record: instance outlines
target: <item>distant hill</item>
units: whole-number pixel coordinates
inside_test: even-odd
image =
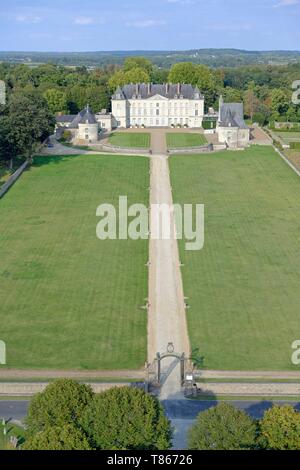
[[[16,63],[25,63],[33,66],[40,63],[52,63],[69,66],[87,66],[91,67],[112,64],[121,64],[127,56],[144,56],[150,59],[155,64],[160,67],[169,67],[173,64],[179,61],[191,61],[195,63],[202,63],[214,67],[232,67],[244,65],[263,65],[261,64],[283,65],[293,63],[300,63],[300,51],[249,51],[234,49],[196,49],[184,51],[126,51],[72,52],[0,52],[0,61]]]

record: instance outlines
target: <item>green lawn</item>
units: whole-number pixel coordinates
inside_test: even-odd
[[[197,147],[205,145],[207,141],[204,135],[199,133],[185,133],[175,132],[173,133],[168,133],[166,134],[167,138],[167,146],[168,148],[193,147]]]
[[[192,156],[175,156],[170,159],[173,192],[176,203],[205,203],[205,245],[203,250],[198,252],[186,252],[182,241],[180,245],[184,288],[190,308],[187,312],[189,332],[193,348],[199,348],[199,355],[204,357],[205,368],[229,370],[300,370],[291,364],[292,342],[300,338],[299,318],[300,306],[300,217],[300,179],[271,148],[252,147],[242,152],[225,152]]]
[[[276,135],[278,135],[285,143],[296,142],[300,142],[300,132],[284,132],[276,131]]]
[[[119,195],[127,195],[129,204],[138,202],[148,204],[149,161],[142,157],[81,155],[64,157],[38,157],[34,167],[27,171],[0,202],[0,247],[1,253],[0,276],[0,307],[1,329],[0,338],[7,343],[7,368],[34,368],[122,369],[141,367],[146,359],[147,313],[139,307],[145,304],[147,293],[147,279],[148,241],[99,241],[96,236],[96,225],[100,219],[96,217],[96,208],[103,203],[112,203],[117,207]]]
[[[150,148],[150,133],[134,133],[129,131],[127,132],[116,132],[112,134],[109,138],[109,143],[112,145],[128,148]]]
[[[0,430],[0,450],[11,450],[15,449],[11,446],[10,441],[10,437],[14,437],[18,439],[18,446],[22,445],[24,443],[25,439],[25,431],[24,429],[9,422],[5,424],[6,434],[7,435],[3,435],[4,427],[2,423],[2,419],[1,417]]]

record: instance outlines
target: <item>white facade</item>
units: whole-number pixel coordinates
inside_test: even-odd
[[[112,99],[112,114],[116,121],[116,127],[124,128],[133,127],[179,127],[201,128],[204,114],[204,97],[200,94],[199,90],[188,85],[143,85],[131,85],[122,89],[118,89]],[[174,87],[179,92],[174,94]],[[161,93],[155,93],[155,91],[161,91]],[[136,89],[136,93],[131,92]]]

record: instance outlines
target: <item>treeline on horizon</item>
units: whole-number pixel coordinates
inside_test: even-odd
[[[243,65],[268,64],[284,64],[300,62],[300,51],[249,51],[237,49],[219,49],[210,48],[206,49],[194,49],[182,51],[104,51],[70,52],[36,52],[0,51],[0,61],[7,61],[13,63],[52,63],[60,65],[73,66],[102,66],[111,64],[122,65],[127,57],[134,56],[145,57],[152,61],[153,64],[159,67],[168,68],[179,61],[185,62],[190,61],[197,64],[203,64],[212,67],[234,67]]]

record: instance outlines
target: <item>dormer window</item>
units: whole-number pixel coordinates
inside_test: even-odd
[[[134,94],[133,93],[132,99],[136,99],[136,95]]]
[[[176,99],[178,99],[178,95],[176,93],[174,97]]]
[[[183,95],[181,93],[180,98],[181,99],[183,99]]]
[[[116,96],[116,99],[120,100],[121,99],[121,95],[119,92]]]
[[[195,99],[198,100],[200,99],[200,97],[199,93],[195,93]]]
[[[139,99],[141,99],[141,95],[139,93],[138,98]]]

